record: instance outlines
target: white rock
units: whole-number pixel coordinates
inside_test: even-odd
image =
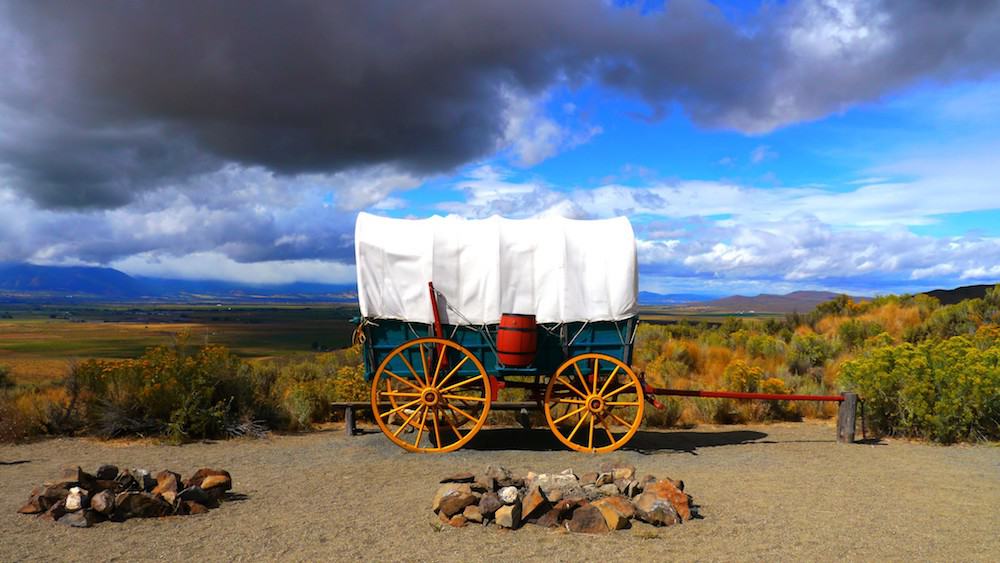
[[[65,503],[66,510],[70,512],[80,510],[83,506],[83,498],[86,494],[80,487],[72,487],[69,494],[66,499],[66,505]]]
[[[504,504],[508,505],[512,504],[516,502],[518,498],[518,488],[511,486],[501,488],[498,492],[498,495],[500,499]]]

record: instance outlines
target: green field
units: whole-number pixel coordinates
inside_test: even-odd
[[[31,306],[0,305],[0,365],[11,367],[14,380],[23,383],[41,383],[62,377],[71,361],[92,358],[129,358],[139,356],[148,347],[173,343],[179,335],[187,334],[193,344],[223,344],[247,359],[299,354],[349,346],[354,326],[349,320],[358,313],[355,306],[331,304],[320,305],[232,306],[141,305]]]

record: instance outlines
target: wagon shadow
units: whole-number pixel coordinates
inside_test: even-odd
[[[737,445],[755,443],[769,436],[764,432],[744,430],[732,431],[639,431],[619,451],[633,451],[644,454],[668,451],[697,455],[697,451],[702,448]],[[487,451],[510,450],[543,451],[567,451],[566,446],[556,439],[552,432],[547,429],[498,428],[481,430],[463,449]]]

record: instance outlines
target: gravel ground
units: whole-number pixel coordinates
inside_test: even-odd
[[[263,560],[450,560],[674,560],[848,559],[873,560],[1000,560],[1000,448],[995,445],[944,447],[890,440],[877,445],[838,445],[829,424],[802,423],[759,426],[700,427],[689,431],[639,432],[626,449],[598,458],[565,450],[544,430],[486,429],[465,449],[448,455],[405,454],[376,432],[349,439],[335,430],[302,435],[177,446],[61,438],[0,449],[0,560],[159,560],[240,561]],[[515,532],[489,528],[438,529],[428,506],[440,476],[500,463],[515,471],[557,471],[570,467],[582,473],[609,459],[636,464],[640,475],[650,473],[684,480],[704,518],[669,528],[637,527],[605,536],[576,535],[529,526]],[[73,529],[14,513],[35,485],[58,474],[61,465],[74,462],[90,470],[105,462],[156,469],[169,468],[185,475],[202,466],[228,469],[234,477],[234,491],[247,495],[205,515],[99,524],[92,529]]]

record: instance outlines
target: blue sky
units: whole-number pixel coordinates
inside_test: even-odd
[[[288,5],[249,1],[89,10],[74,2],[0,4],[0,175],[0,261],[112,266],[137,275],[276,283],[298,281],[348,283],[354,278],[352,231],[357,212],[420,218],[434,215],[597,218],[626,214],[637,231],[642,289],[664,293],[731,294],[823,289],[863,295],[1000,282],[1000,2],[793,0],[785,2],[606,2],[594,0],[422,2],[405,4],[304,2]]]

